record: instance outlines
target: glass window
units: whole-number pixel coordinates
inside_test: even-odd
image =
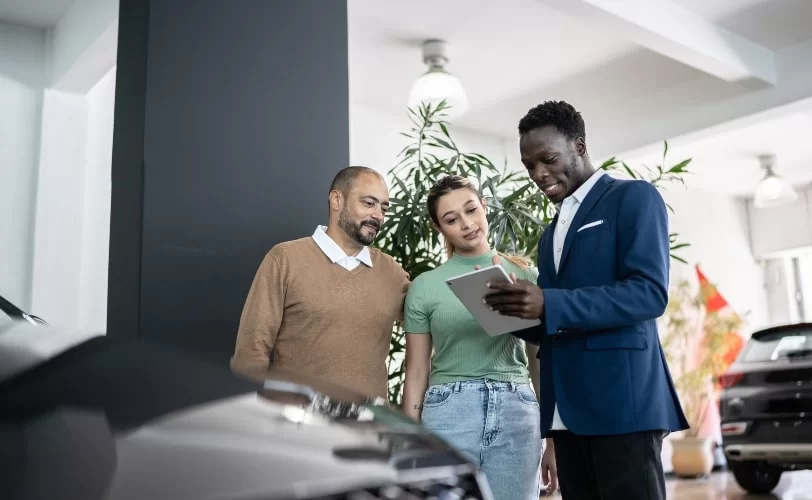
[[[782,331],[770,333],[766,335],[751,339],[747,344],[741,356],[740,360],[744,362],[757,362],[772,361],[780,359],[788,359],[806,352],[812,350],[812,329],[790,329]]]

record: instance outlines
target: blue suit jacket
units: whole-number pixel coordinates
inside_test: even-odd
[[[545,302],[542,327],[521,332],[520,336],[539,345],[540,373],[541,428],[543,435],[550,429],[556,401],[562,420],[569,430],[578,435],[611,435],[650,430],[682,430],[688,427],[660,343],[656,322],[667,306],[670,252],[666,205],[654,186],[645,181],[619,180],[604,174],[595,184],[578,209],[568,231],[557,273],[553,258],[553,233],[558,217],[541,236],[538,259],[539,273],[538,286],[542,288]]]

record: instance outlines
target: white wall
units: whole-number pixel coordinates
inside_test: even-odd
[[[33,217],[35,205],[40,122],[46,67],[46,35],[44,31],[0,23],[0,294],[24,308],[30,307],[33,236]]]
[[[78,0],[52,30],[41,30],[0,23],[0,293],[11,301],[59,326],[105,331],[106,319],[107,263],[109,232],[110,188],[115,73],[111,69],[115,62],[118,2],[114,0]]]
[[[751,243],[755,256],[765,258],[778,257],[784,254],[798,251],[803,249],[812,248],[812,186],[795,187],[799,198],[794,202],[787,205],[765,209],[755,208],[751,199],[747,201],[747,209],[752,228]]]
[[[117,21],[119,6],[118,0],[74,0],[72,5],[51,31],[51,53],[48,78],[50,87],[65,92],[84,94],[109,71],[116,62],[118,25]]]
[[[33,269],[33,293],[32,310],[52,324],[101,332],[106,331],[106,320],[112,143],[115,82],[115,72],[112,68],[86,95],[80,95],[49,89],[45,92],[41,146]]]
[[[107,292],[110,220],[111,180],[116,71],[113,67],[86,95],[88,109],[84,209],[80,288],[79,326],[83,329],[101,332],[106,331],[107,313]]]
[[[768,312],[763,268],[750,251],[750,229],[745,202],[732,197],[716,193],[709,193],[695,187],[685,188],[674,186],[664,196],[674,209],[674,214],[670,217],[671,231],[680,233],[680,240],[691,244],[679,253],[690,265],[678,263],[672,264],[672,283],[683,276],[696,282],[696,274],[693,266],[697,264],[728,302],[745,320],[745,333],[749,333],[754,329],[771,324]]]
[[[84,97],[48,89],[45,93],[44,107],[42,115],[42,128],[37,205],[35,217],[35,243],[33,251],[33,286],[31,310],[51,324],[69,327],[78,327],[78,290],[76,286],[80,271],[82,220],[82,201],[85,180],[84,169],[86,136],[87,106]]]

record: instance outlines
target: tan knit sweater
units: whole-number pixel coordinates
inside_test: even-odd
[[[271,359],[274,368],[316,376],[369,396],[387,396],[386,362],[394,322],[402,317],[403,304],[409,283],[408,275],[393,258],[375,249],[369,248],[373,267],[361,264],[351,271],[331,262],[310,236],[276,245],[268,252],[256,274],[242,313],[231,369],[255,379],[268,370]]]

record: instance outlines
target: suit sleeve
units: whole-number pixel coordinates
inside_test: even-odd
[[[668,282],[670,251],[667,214],[665,203],[657,189],[647,181],[629,182],[625,195],[621,197],[617,218],[618,281],[612,285],[566,289],[543,289],[545,306],[543,317],[546,334],[564,333],[568,331],[599,330],[628,326],[660,317],[664,313],[668,300]]]

